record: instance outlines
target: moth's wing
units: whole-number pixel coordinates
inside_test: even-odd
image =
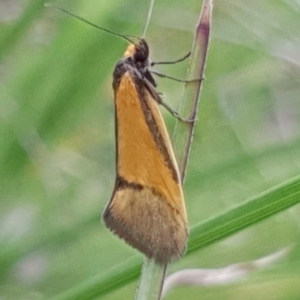
[[[121,80],[120,84],[115,96],[116,114],[116,122],[117,130],[116,134],[117,146],[117,175],[131,182],[154,188],[166,198],[173,207],[185,214],[185,210],[180,180],[177,164],[166,128],[157,104],[142,83],[138,86],[130,73],[125,73]]]
[[[111,199],[103,214],[104,221],[109,228],[131,245],[160,262],[167,262],[180,256],[184,250],[187,236],[187,223],[184,202],[177,165],[168,134],[156,102],[145,88],[142,81],[137,81],[130,72],[123,74],[115,93],[117,156],[117,172],[116,185]]]

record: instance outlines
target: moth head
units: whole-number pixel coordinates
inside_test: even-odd
[[[133,60],[138,63],[144,63],[148,60],[149,54],[149,48],[145,40],[143,39],[139,39],[139,41],[137,44],[133,43],[128,46],[124,54],[124,57],[132,57]]]

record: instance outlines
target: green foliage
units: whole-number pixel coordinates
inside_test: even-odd
[[[100,215],[114,185],[114,126],[111,75],[115,62],[121,57],[126,45],[123,41],[96,30],[55,10],[44,8],[43,1],[32,0],[22,7],[16,3],[0,9],[6,13],[2,15],[0,41],[0,188],[1,192],[0,207],[0,298],[9,299],[97,299],[105,295],[105,299],[132,299],[142,260],[141,256],[110,234],[100,222]],[[286,259],[269,269],[252,274],[243,281],[226,286],[209,288],[181,287],[167,295],[165,299],[296,299],[300,296],[299,281],[299,205],[292,206],[299,201],[300,139],[299,131],[300,111],[298,73],[299,59],[297,55],[299,19],[297,7],[282,1],[216,1],[214,6],[212,34],[197,124],[184,189],[191,231],[187,256],[170,266],[170,271],[186,268],[215,268],[242,261],[253,260],[291,244],[295,248]],[[156,1],[147,38],[152,50],[152,59],[157,61],[182,57],[189,50],[200,7],[199,1],[169,1]],[[142,1],[111,1],[87,0],[83,1],[57,1],[56,3],[97,24],[118,32],[139,35],[148,6]],[[175,108],[179,105],[183,85],[164,79],[158,79],[159,88],[166,96],[166,101]],[[184,78],[186,64],[163,66],[160,70],[175,77]],[[175,121],[164,111],[167,124],[171,132]]]

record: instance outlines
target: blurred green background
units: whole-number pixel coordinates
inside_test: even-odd
[[[42,0],[0,0],[0,185],[0,299],[47,299],[109,270],[136,253],[104,228],[100,220],[100,215],[113,190],[115,171],[112,72],[115,64],[126,48],[124,41],[95,29],[56,10],[44,7]],[[190,226],[197,224],[299,174],[300,168],[300,30],[300,1],[274,0],[214,0],[212,33],[198,117],[184,190]],[[241,281],[224,286],[210,287],[183,287],[174,289],[163,299],[300,299],[300,222],[298,205],[191,255],[170,266],[169,272],[185,268],[216,268],[243,261],[253,260],[290,245],[294,247],[290,254],[272,267],[251,274]],[[147,38],[155,61],[172,60],[181,57],[189,51],[201,4],[198,0],[156,0]],[[140,35],[148,8],[148,1],[122,0],[60,0],[55,3],[99,25],[121,33]],[[163,91],[169,104],[174,108],[178,107],[183,88],[182,84],[165,79],[158,79],[159,91]],[[133,299],[136,282],[104,296],[105,299]],[[172,66],[160,66],[160,71],[178,78],[185,78],[186,62]],[[174,126],[174,119],[162,109],[170,133]]]

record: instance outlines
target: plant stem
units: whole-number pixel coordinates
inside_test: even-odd
[[[154,262],[154,260],[145,257],[143,265],[140,279],[135,298],[135,300],[159,300],[161,296],[162,289],[167,265],[161,265]]]
[[[202,83],[202,79],[204,78],[204,70],[207,54],[211,22],[212,4],[213,0],[204,0],[202,6],[198,24],[196,30],[191,52],[191,56],[187,75],[187,79],[199,79],[198,81],[188,82],[185,87],[181,103],[181,106],[179,111],[181,116],[189,120],[195,120],[197,114],[197,110],[200,99],[200,91]],[[179,169],[181,174],[182,182],[184,181],[191,144],[194,130],[195,122],[184,122],[178,121],[175,126],[172,140],[174,149],[178,162]]]

